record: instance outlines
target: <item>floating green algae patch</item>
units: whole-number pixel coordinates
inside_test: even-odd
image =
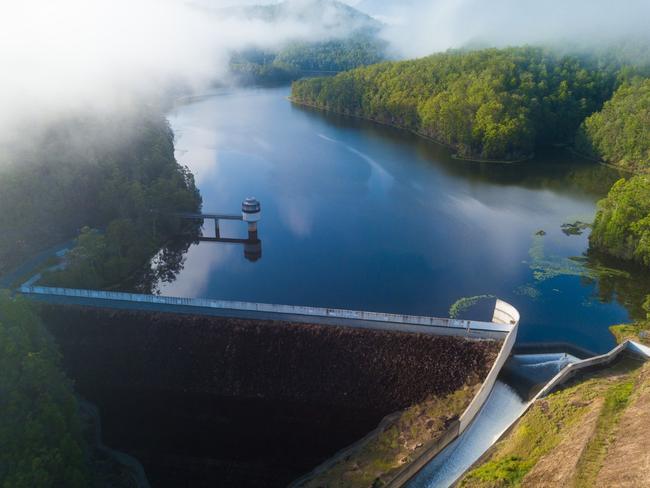
[[[569,470],[568,475],[571,479],[567,486],[592,486],[601,468],[619,421],[629,403],[641,370],[639,361],[624,359],[619,363],[584,380],[537,401],[508,435],[494,446],[482,464],[467,473],[460,482],[458,486],[483,488],[514,487],[522,485],[563,486],[552,479],[563,466],[556,466],[557,459],[553,455],[556,448],[562,452],[575,441],[575,455],[580,457],[566,458],[567,466],[575,465],[574,471]],[[581,442],[575,433],[582,430],[588,416],[595,420],[595,426]],[[525,479],[535,469],[533,479]],[[544,459],[545,463],[539,464]]]
[[[449,314],[450,318],[456,318],[462,313],[466,311],[470,308],[475,305],[480,301],[486,299],[490,299],[497,298],[493,295],[485,294],[483,295],[479,295],[461,298],[452,304],[449,310]]]
[[[541,292],[535,286],[531,284],[526,284],[518,287],[514,290],[514,293],[520,296],[526,296],[533,299],[537,299],[541,296]]]
[[[545,250],[544,241],[545,234],[536,233],[532,238],[532,242],[529,252],[529,260],[525,262],[532,271],[534,282],[523,285],[513,291],[517,294],[535,299],[541,296],[538,285],[551,279],[562,276],[574,276],[593,281],[606,277],[617,278],[629,278],[630,276],[628,272],[605,266],[600,263],[591,261],[585,256],[565,257],[552,255],[548,255]]]
[[[539,283],[559,276],[567,276],[592,277],[591,273],[584,265],[584,261],[580,259],[562,257],[558,256],[547,256],[544,247],[544,236],[535,234],[529,252],[530,261],[528,261],[529,266],[533,273],[534,280]]]
[[[576,222],[562,224],[561,229],[564,234],[568,236],[575,235],[582,235],[586,229],[591,228],[591,224],[578,220],[574,221]]]

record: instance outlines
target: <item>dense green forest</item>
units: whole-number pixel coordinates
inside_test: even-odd
[[[379,34],[382,24],[373,18],[346,4],[332,0],[309,0],[293,1],[289,0],[275,4],[246,6],[219,10],[221,14],[235,18],[259,21],[278,26],[281,30],[283,23],[296,23],[311,27],[314,32],[327,32],[326,36],[320,35],[318,40],[291,40],[273,49],[249,48],[233,53],[230,65],[231,71],[239,82],[248,83],[284,83],[316,73],[338,72],[383,61],[387,58],[387,42],[380,38]]]
[[[231,59],[230,68],[232,72],[241,82],[272,83],[282,83],[295,80],[305,75],[315,73],[338,72],[347,70],[361,66],[377,63],[386,59],[386,43],[376,37],[367,35],[356,35],[350,38],[342,39],[335,39],[319,42],[296,42],[290,43],[277,52],[270,52],[252,49],[235,53]]]
[[[618,166],[634,171],[650,172],[650,79],[635,78],[621,86],[604,106],[602,110],[592,115],[585,120],[579,131],[576,144],[579,150],[592,156]]]
[[[600,108],[611,95],[617,83],[617,71],[603,67],[597,69],[592,61],[568,55],[562,56],[541,48],[522,47],[473,51],[451,51],[412,61],[387,62],[342,73],[334,77],[301,80],[293,84],[292,95],[294,101],[345,114],[363,117],[412,130],[454,148],[460,157],[486,159],[513,160],[529,157],[537,147],[559,143],[571,143],[580,124],[584,118]]]
[[[0,275],[32,254],[74,236],[85,226],[101,229],[101,258],[105,264],[100,269],[92,265],[100,248],[85,248],[85,232],[79,240],[80,246],[72,253],[68,269],[49,278],[49,282],[64,285],[104,287],[128,280],[139,268],[147,272],[149,259],[163,247],[161,257],[178,262],[173,247],[173,237],[185,230],[181,221],[169,213],[182,210],[193,211],[200,207],[201,200],[190,171],[178,165],[174,157],[173,136],[165,118],[157,109],[142,109],[102,118],[85,116],[66,120],[32,131],[22,140],[4,149],[0,173],[0,229]],[[160,267],[164,273],[170,269],[164,264]]]
[[[80,488],[88,486],[91,475],[88,465],[87,448],[82,433],[82,427],[78,412],[78,407],[70,382],[61,370],[59,352],[38,317],[22,299],[11,299],[7,293],[1,292],[0,300],[0,486],[8,488],[59,487]]]
[[[613,186],[606,198],[599,202],[598,211],[590,238],[591,247],[622,259],[634,261],[646,266],[650,266],[650,176],[638,175],[627,180],[621,179]]]

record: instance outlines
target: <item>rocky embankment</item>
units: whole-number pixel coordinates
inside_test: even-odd
[[[267,321],[71,307],[46,306],[42,315],[61,347],[67,372],[75,380],[78,391],[100,407],[106,444],[131,454],[141,461],[153,486],[282,486],[373,429],[384,416],[432,397],[451,394],[465,385],[470,377],[485,377],[501,344],[493,341],[467,341],[459,338]]]

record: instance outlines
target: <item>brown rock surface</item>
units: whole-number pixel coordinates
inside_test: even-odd
[[[460,338],[256,320],[55,306],[46,306],[43,317],[62,348],[65,366],[81,393],[100,407],[107,445],[133,454],[142,461],[154,486],[283,486],[374,429],[384,416],[435,395],[443,395],[460,389],[470,376],[481,378],[487,374],[501,345],[493,341],[471,341]]]

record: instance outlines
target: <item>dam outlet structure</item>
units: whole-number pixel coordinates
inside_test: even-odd
[[[173,214],[179,217],[186,219],[197,220],[204,222],[211,219],[214,223],[214,236],[203,236],[199,240],[203,242],[207,242],[237,244],[243,245],[245,258],[252,262],[258,261],[262,256],[262,243],[258,236],[258,224],[261,220],[261,204],[255,197],[248,197],[242,202],[241,209],[241,214],[194,213],[187,213],[185,212]],[[221,220],[234,221],[242,221],[246,223],[248,235],[246,239],[231,238],[222,236],[220,222]]]

